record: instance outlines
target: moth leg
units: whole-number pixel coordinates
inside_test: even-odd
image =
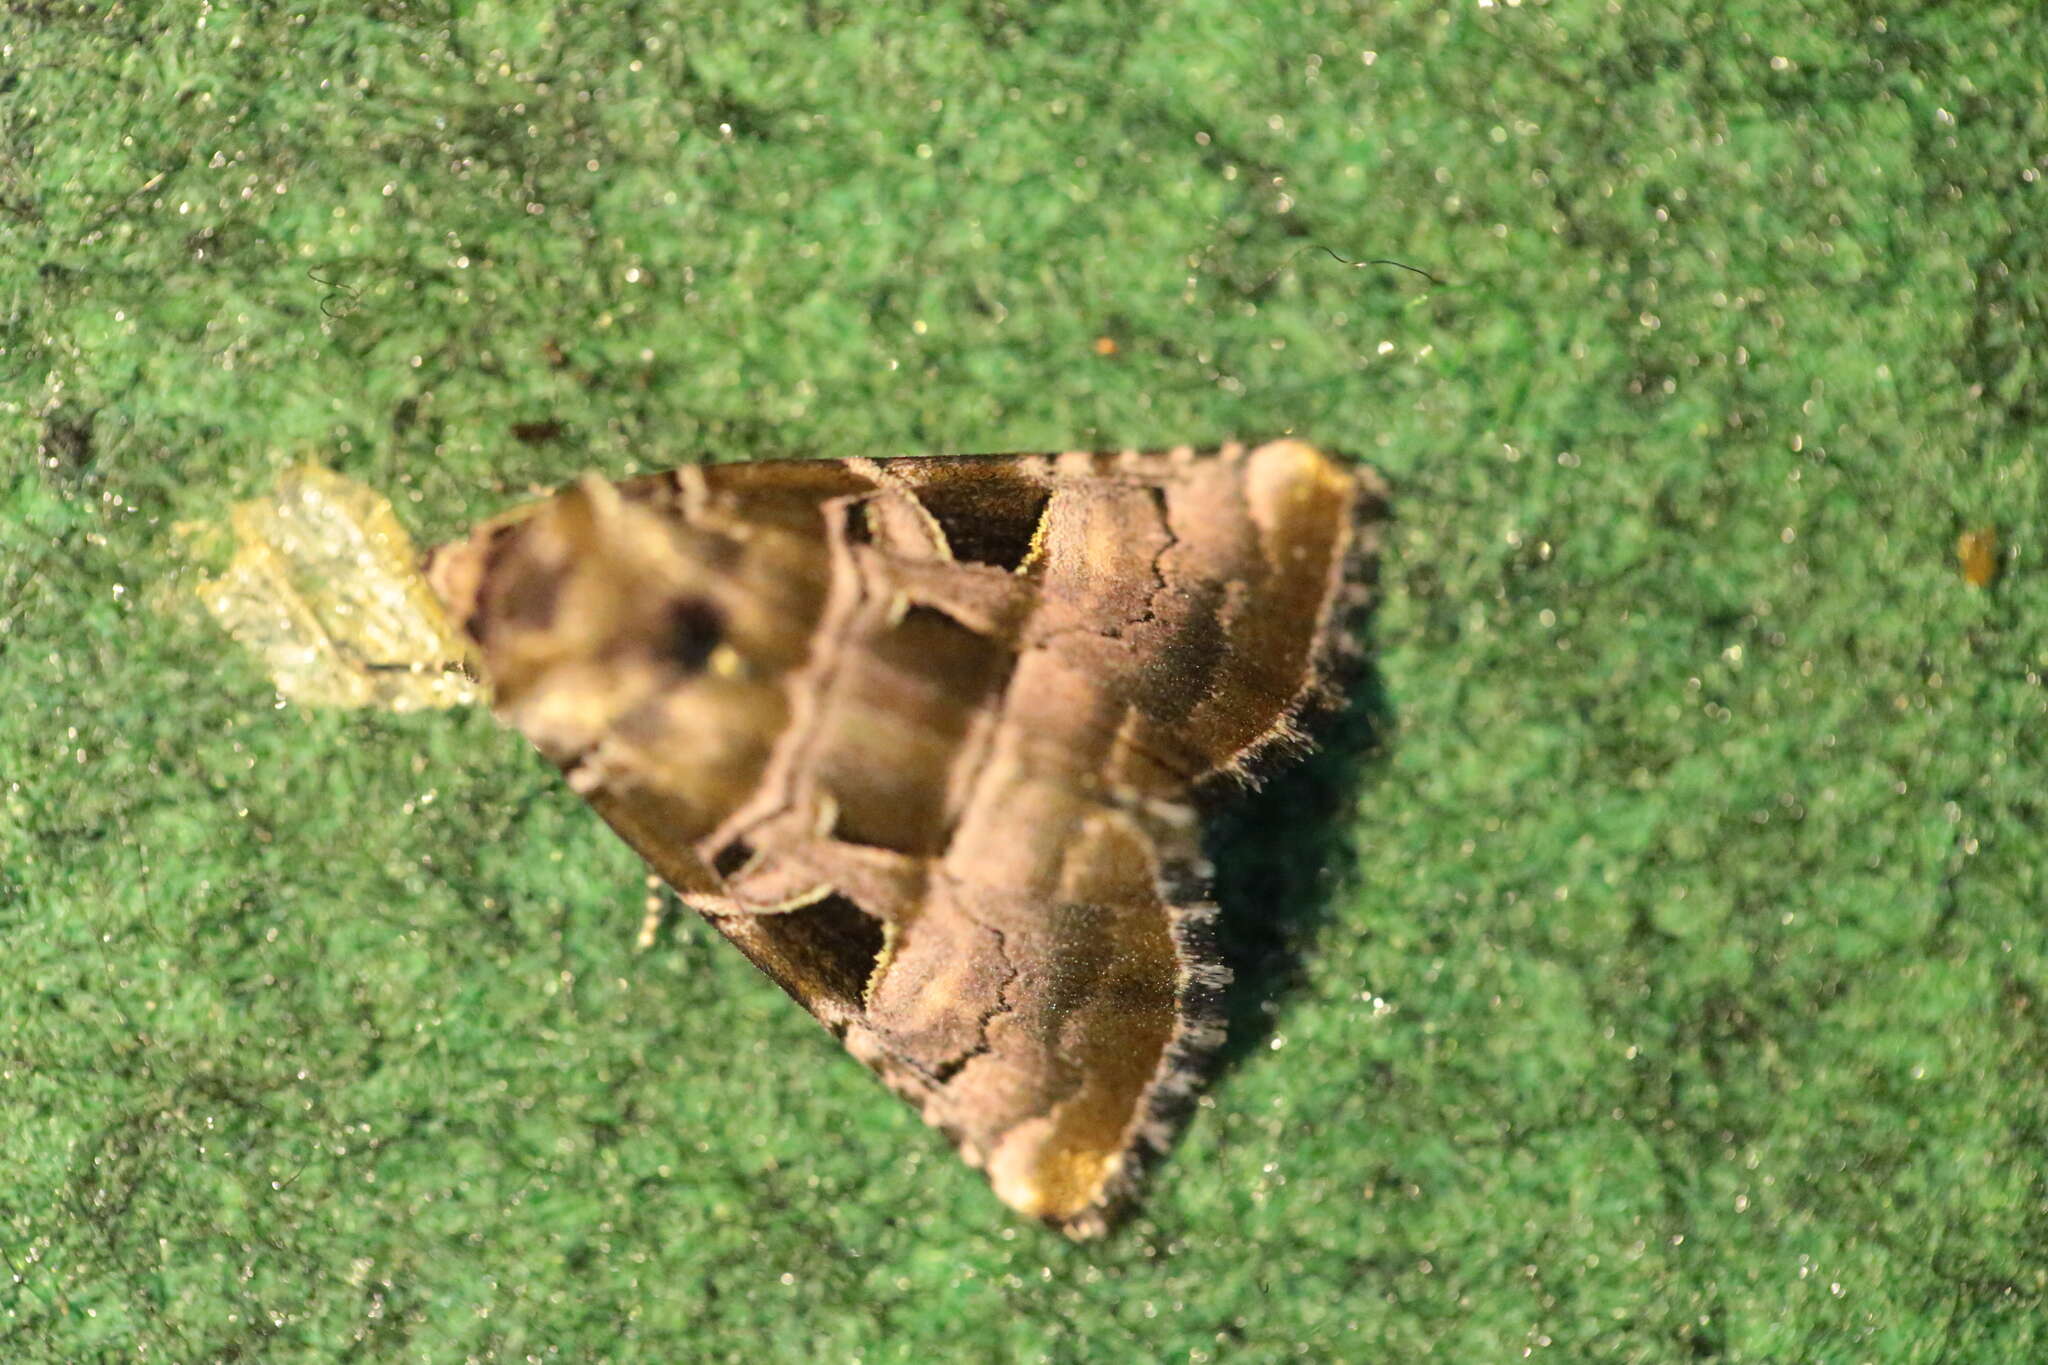
[[[657,941],[661,928],[668,918],[668,903],[660,893],[661,878],[651,875],[647,879],[647,892],[643,905],[643,917],[635,939],[635,952],[649,951]]]

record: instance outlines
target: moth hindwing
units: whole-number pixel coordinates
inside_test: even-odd
[[[492,521],[432,557],[434,588],[476,645],[500,715],[523,732],[681,895],[948,1137],[1007,1204],[1080,1237],[1102,1231],[1146,1158],[1166,1145],[1201,1062],[1222,1037],[1217,995],[1229,976],[1210,943],[1206,875],[1192,799],[1296,735],[1296,717],[1327,689],[1345,607],[1366,595],[1386,504],[1379,478],[1293,440],[1248,449],[726,464],[612,483],[594,477]]]

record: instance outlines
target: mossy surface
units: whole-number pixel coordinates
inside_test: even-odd
[[[1123,4],[604,4],[11,5],[0,22],[0,1273],[0,1356],[11,1361],[732,1361],[1127,1360],[2014,1361],[2048,1351],[2048,1048],[2041,785],[2047,767],[2048,39],[2025,5]],[[643,868],[517,739],[480,712],[399,716],[280,709],[262,674],[199,613],[180,536],[309,457],[379,486],[427,541],[590,467],[616,474],[696,460],[1197,443],[1293,432],[1379,465],[1399,495],[1375,632],[1378,753],[1286,782],[1233,826],[1222,880],[1244,969],[1231,1059],[1136,1219],[1109,1242],[1077,1247],[1011,1219],[944,1145],[701,924],[636,955]],[[1996,527],[2003,573],[1982,589],[1958,573],[1957,534]]]

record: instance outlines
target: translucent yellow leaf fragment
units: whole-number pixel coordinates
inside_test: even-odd
[[[419,569],[419,555],[386,498],[353,480],[310,464],[286,472],[270,495],[235,505],[229,516],[237,550],[225,571],[196,590],[208,610],[233,637],[260,657],[282,695],[301,704],[410,710],[468,704],[482,700],[483,689],[464,665],[469,651],[451,627]]]

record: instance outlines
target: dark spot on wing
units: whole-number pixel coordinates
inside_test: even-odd
[[[943,530],[955,560],[1013,570],[1026,558],[1051,496],[1051,489],[992,463],[974,471],[974,477],[934,481],[916,487],[916,496]]]
[[[725,624],[724,614],[715,603],[703,598],[682,598],[672,605],[665,623],[659,653],[683,671],[693,673],[701,670],[724,638]]]
[[[756,850],[744,840],[735,839],[717,852],[712,859],[712,870],[722,878],[731,876],[745,866],[754,858]]]
[[[799,968],[805,987],[840,1004],[851,1013],[863,1008],[865,992],[885,944],[883,924],[845,896],[834,894],[806,907],[751,917],[759,934],[774,941],[790,962]],[[814,1008],[813,1001],[805,999],[806,1008]]]

